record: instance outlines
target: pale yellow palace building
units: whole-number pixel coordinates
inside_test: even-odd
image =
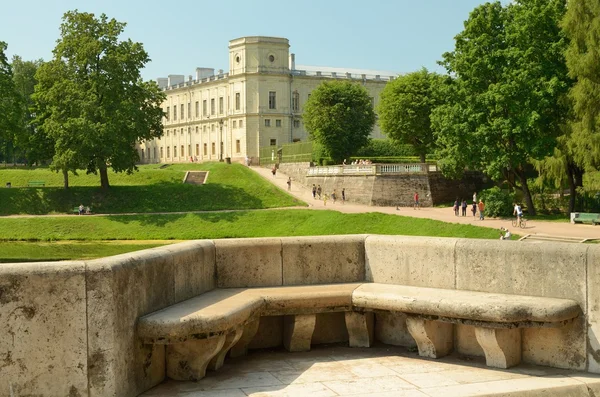
[[[142,143],[139,147],[141,161],[145,163],[167,162],[212,161],[229,158],[233,161],[244,161],[246,157],[257,159],[260,147],[308,140],[302,119],[303,108],[312,90],[324,81],[337,80],[350,80],[363,85],[369,92],[376,107],[381,92],[387,82],[394,78],[396,74],[364,70],[303,66],[296,67],[294,54],[289,53],[289,40],[284,38],[252,36],[229,41],[229,73],[208,68],[197,68],[195,78],[177,75],[156,79],[159,86],[164,89],[167,96],[163,106],[166,115],[164,119],[164,134],[162,138]],[[377,125],[371,134],[373,138],[383,137]]]

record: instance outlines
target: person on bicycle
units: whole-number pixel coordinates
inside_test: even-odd
[[[517,219],[517,226],[520,227],[523,216],[522,208],[521,207],[518,203],[514,203],[514,208],[513,215],[516,215]]]

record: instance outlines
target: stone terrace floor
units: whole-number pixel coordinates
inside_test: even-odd
[[[281,350],[267,350],[251,351],[247,357],[226,360],[224,367],[217,372],[208,372],[206,377],[197,383],[168,381],[144,393],[143,397],[167,396],[172,397],[191,397],[294,396],[324,397],[328,396],[413,397],[441,396],[445,397],[486,396],[600,396],[600,376],[584,373],[523,364],[508,370],[500,370],[487,368],[483,359],[449,356],[438,360],[420,359],[416,353],[401,347],[382,345],[371,348],[351,348],[335,345],[313,346],[313,351],[302,353],[291,353]]]

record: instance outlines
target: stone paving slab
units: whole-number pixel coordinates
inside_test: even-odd
[[[379,344],[371,348],[352,348],[336,345],[314,346],[310,352],[292,353],[282,350],[252,350],[248,356],[225,360],[225,365],[220,371],[207,373],[207,377],[196,383],[168,381],[141,395],[141,397],[233,397],[249,396],[258,397],[328,397],[332,396],[351,397],[371,396],[376,397],[444,397],[493,396],[545,397],[558,396],[591,397],[600,391],[600,375],[522,364],[505,371],[486,367],[483,358],[464,357],[453,355],[437,360],[424,359],[405,348]]]

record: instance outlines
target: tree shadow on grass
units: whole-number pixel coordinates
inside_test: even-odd
[[[164,227],[169,224],[176,222],[187,217],[196,217],[201,219],[206,222],[215,223],[223,222],[234,223],[245,213],[236,211],[234,212],[221,212],[194,214],[166,214],[114,215],[109,216],[109,220],[121,223],[123,224],[138,223],[142,226],[151,226]]]
[[[103,190],[97,187],[73,187],[68,189],[56,188],[20,188],[0,189],[0,215],[24,214],[39,215],[53,213],[73,213],[73,209],[81,204],[91,207],[93,213],[104,214],[138,213],[159,212],[211,211],[221,210],[258,209],[266,208],[262,198],[249,194],[245,190],[227,185],[215,184],[209,184],[200,186],[169,182],[163,182],[158,184],[137,186],[114,186],[107,190]]]

